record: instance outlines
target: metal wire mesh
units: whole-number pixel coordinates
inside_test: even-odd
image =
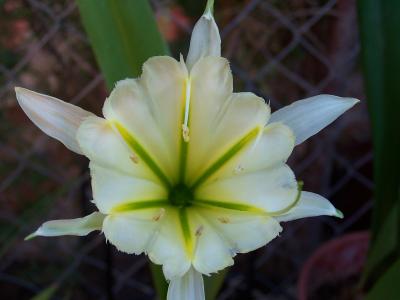
[[[13,90],[14,86],[22,86],[70,101],[98,113],[107,94],[102,77],[91,52],[90,45],[80,24],[76,5],[73,1],[19,0],[1,1],[4,17],[0,21],[0,209],[0,288],[9,299],[27,299],[44,288],[51,286],[57,287],[59,298],[85,299],[114,297],[120,299],[148,299],[155,296],[145,257],[125,255],[106,245],[103,238],[94,234],[85,238],[67,237],[24,242],[23,238],[46,219],[78,217],[92,210],[90,186],[86,160],[70,153],[61,145],[45,136],[29,122],[17,106]],[[351,0],[221,1],[217,5],[216,18],[220,26],[223,40],[223,53],[231,62],[237,90],[252,91],[270,101],[273,110],[301,98],[322,93],[327,93],[364,99],[361,75],[358,63],[360,46],[358,41],[355,2]],[[372,198],[371,162],[372,157],[369,127],[365,103],[359,106],[341,118],[317,136],[296,148],[290,162],[298,178],[305,181],[305,189],[317,192],[329,198],[346,215],[343,220],[322,217],[285,223],[282,235],[263,248],[247,255],[239,255],[224,284],[218,299],[297,299],[296,286],[302,266],[308,257],[324,242],[347,232],[368,229]],[[157,17],[168,17],[169,25],[181,33],[177,41],[187,40],[191,27],[180,14],[170,13],[176,8],[171,1],[152,1]],[[171,40],[172,46],[180,43]]]

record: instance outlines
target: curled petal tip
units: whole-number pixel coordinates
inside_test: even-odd
[[[31,240],[37,236],[36,233],[36,231],[32,233],[25,237],[24,240],[25,241]]]
[[[214,0],[208,0],[206,6],[206,8],[204,14],[207,17],[212,17],[214,9]]]
[[[359,99],[355,98],[349,98],[349,100],[353,102],[353,106],[359,103],[361,101]]]
[[[344,217],[344,215],[340,210],[336,209],[334,216],[340,219],[343,219]]]

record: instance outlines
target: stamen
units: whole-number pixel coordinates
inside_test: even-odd
[[[182,125],[182,129],[183,139],[185,142],[189,142],[189,127],[187,125],[183,124]]]
[[[195,237],[194,246],[192,251],[192,255],[196,255],[194,254],[198,251],[197,250],[199,244],[199,240],[201,236],[202,235],[204,230],[204,226],[203,225],[199,225],[201,226],[198,226],[195,232]]]
[[[239,164],[239,165],[235,167],[234,171],[234,175],[235,173],[236,175],[242,172],[244,169],[242,166],[242,165]]]
[[[165,214],[165,209],[163,208],[161,208],[159,213],[153,217],[153,221],[157,221],[156,222],[160,220]]]
[[[230,223],[230,219],[227,217],[219,217],[217,218],[221,223],[226,224]]]
[[[182,129],[183,139],[186,143],[187,142],[189,141],[189,129],[188,125],[189,117],[190,106],[191,90],[191,80],[192,79],[188,78],[186,80],[186,86],[185,103],[184,122],[182,125]]]
[[[130,159],[131,159],[133,163],[138,164],[139,162],[139,157],[134,153],[132,153],[130,157]]]
[[[196,237],[200,237],[202,234],[204,229],[203,225],[200,225],[196,230],[195,235]]]

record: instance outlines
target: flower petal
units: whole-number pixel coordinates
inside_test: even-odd
[[[60,220],[56,220],[48,221],[44,223],[33,233],[25,239],[30,239],[39,236],[53,236],[72,235],[83,236],[93,231],[102,229],[102,226],[105,215],[99,212],[95,212],[87,216],[80,218]]]
[[[146,61],[143,66],[143,73],[140,79],[140,83],[146,90],[152,105],[152,109],[158,126],[158,130],[162,132],[168,145],[169,155],[173,165],[178,165],[178,160],[179,148],[181,140],[181,131],[182,129],[186,82],[188,77],[188,72],[185,65],[168,56],[161,56],[159,57],[153,57]]]
[[[148,250],[148,256],[153,263],[163,265],[163,272],[166,279],[171,280],[176,277],[182,277],[189,269],[191,264],[189,256],[185,249],[186,249],[178,214],[175,208],[166,208],[164,217],[161,222],[160,228]]]
[[[197,22],[194,27],[192,33],[189,50],[187,58],[187,64],[189,71],[194,66],[197,61],[204,57],[209,56],[221,56],[221,40],[218,27],[217,26],[211,11],[212,7],[207,7],[205,12]]]
[[[69,149],[79,154],[82,154],[76,139],[76,133],[82,121],[87,117],[93,115],[92,113],[84,110],[74,105],[46,95],[37,93],[24,88],[17,87],[15,90],[17,99],[19,104],[25,113],[35,125],[48,135],[60,141]]]
[[[261,215],[257,215],[250,213],[229,210],[227,209],[202,208],[198,210],[202,216],[211,224],[214,229],[230,243],[232,254],[237,253],[246,253],[264,246],[277,236],[283,230],[279,224],[274,218]]]
[[[198,188],[195,193],[195,198],[222,202],[249,205],[263,210],[270,213],[276,212],[287,207],[295,201],[298,194],[298,186],[292,171],[287,165],[284,164],[255,172],[240,174],[235,176],[210,182],[203,185]]]
[[[345,98],[329,95],[319,95],[292,103],[291,105],[284,107],[273,113],[271,116],[270,122],[282,122],[290,127],[293,131],[296,137],[296,145],[301,143],[327,126],[335,120],[342,114],[356,104],[359,100],[352,98]]]
[[[204,274],[209,275],[210,273],[214,273],[234,263],[232,257],[235,254],[229,241],[217,231],[213,227],[204,216],[200,215],[193,209],[189,210],[190,227],[195,241],[193,259],[193,265],[196,270]]]
[[[290,128],[283,124],[279,123],[271,123],[266,126],[260,136],[256,138],[222,167],[214,175],[210,180],[226,178],[263,169],[270,168],[285,163],[293,150],[295,138]]]
[[[198,62],[191,71],[191,108],[189,124],[190,132],[190,139],[189,143],[187,180],[190,184],[213,163],[237,143],[254,130],[258,130],[264,127],[269,117],[270,111],[269,106],[265,104],[264,100],[251,93],[238,93],[232,94],[232,76],[227,62],[225,59],[213,57],[206,57]]]
[[[172,179],[176,178],[177,170],[177,158],[176,145],[180,132],[175,130],[176,126],[181,126],[181,119],[176,117],[179,113],[179,108],[183,101],[182,94],[184,89],[185,83],[183,79],[186,75],[180,64],[172,58],[160,57],[151,59],[144,64],[144,68],[143,77],[139,79],[128,79],[118,82],[115,88],[105,103],[103,109],[103,113],[106,119],[112,122],[116,122],[126,130],[144,150],[148,155],[165,174],[168,178]],[[169,135],[165,135],[166,131]]]
[[[158,201],[162,199],[167,199],[167,193],[164,187],[157,183],[149,180],[135,177],[125,174],[120,173],[91,162],[89,166],[91,171],[93,195],[94,202],[101,212],[107,214],[113,212],[113,209],[122,204],[131,203],[141,201]]]
[[[203,281],[202,274],[198,272],[191,267],[184,276],[171,279],[168,289],[167,300],[205,300],[204,285]]]
[[[157,179],[147,166],[141,161],[136,159],[135,153],[126,145],[118,134],[116,134],[109,121],[98,117],[89,117],[83,121],[77,132],[77,139],[82,152],[94,163],[108,169],[124,174],[147,179],[157,182]]]
[[[283,222],[309,217],[319,216],[323,215],[334,216],[341,218],[343,217],[343,214],[339,211],[325,198],[320,195],[314,193],[308,192],[302,192],[298,204],[287,213],[283,215],[274,218],[279,222]]]
[[[104,221],[103,227],[103,231],[107,240],[111,242],[118,250],[130,254],[139,254],[146,251],[152,240],[155,236],[160,225],[163,213],[163,208],[152,208],[150,209],[146,209],[125,213],[112,214],[107,216]]]

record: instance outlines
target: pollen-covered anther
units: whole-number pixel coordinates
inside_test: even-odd
[[[226,224],[230,223],[230,219],[227,217],[220,217],[216,218],[219,219],[217,220],[224,224]]]
[[[163,208],[161,208],[159,213],[152,218],[154,222],[155,220],[156,222],[160,220],[165,214],[165,209]]]
[[[241,166],[240,164],[236,166],[234,170],[234,174],[238,174],[242,172],[244,169],[242,166],[242,164]]]
[[[130,155],[130,158],[133,163],[138,164],[139,162],[139,157],[135,154],[134,153]]]
[[[196,230],[195,235],[197,236],[195,237],[200,237],[202,234],[204,229],[203,225],[200,225]]]
[[[183,139],[185,142],[189,142],[189,127],[187,125],[183,124],[182,125],[182,131]]]

